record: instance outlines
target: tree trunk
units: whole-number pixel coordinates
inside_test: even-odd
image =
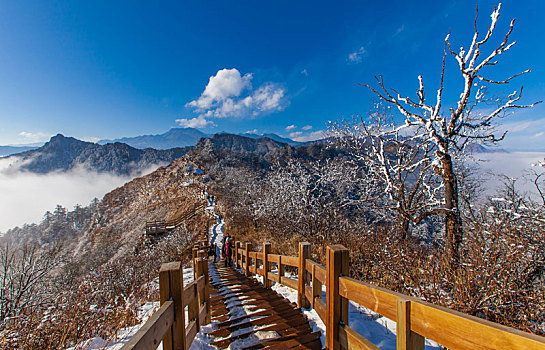
[[[400,216],[400,220],[398,228],[398,235],[401,240],[404,240],[408,238],[409,223],[410,223],[409,219],[402,215]]]
[[[454,272],[457,269],[460,263],[460,253],[459,251],[463,233],[461,217],[459,207],[457,180],[454,173],[452,160],[449,154],[442,154],[443,176],[442,176],[445,189],[445,208],[451,211],[445,216],[445,224],[446,244],[444,258]]]

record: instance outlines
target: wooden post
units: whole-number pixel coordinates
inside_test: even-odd
[[[316,298],[319,298],[319,300],[322,300],[322,284],[316,277],[315,273],[316,265],[312,265],[312,300],[311,302],[312,308],[315,308],[315,304]]]
[[[268,261],[268,254],[270,254],[271,248],[271,244],[269,243],[263,243],[263,283],[266,289],[267,288],[271,288],[271,282],[270,282],[268,277],[268,273],[270,270],[270,265]]]
[[[280,284],[281,282],[283,277],[285,273],[284,265],[282,263],[282,255],[279,255],[278,268],[278,280]]]
[[[246,262],[244,267],[245,269],[245,274],[246,276],[250,276],[250,274],[249,253],[251,245],[252,244],[248,242],[246,243],[245,244],[245,258]]]
[[[233,240],[232,239],[231,246],[231,267],[234,266],[235,266],[236,269],[236,242]],[[235,264],[233,266],[233,262],[234,260]]]
[[[419,334],[411,331],[411,325],[410,314],[411,302],[407,300],[401,299],[397,299],[397,350],[424,350],[425,346],[425,338]]]
[[[196,260],[198,256],[198,248],[194,247],[192,250],[192,261],[193,271],[194,281],[196,278],[196,269],[197,271],[196,264]]]
[[[305,279],[306,263],[306,259],[310,258],[310,251],[311,247],[310,243],[306,242],[300,242],[299,245],[299,255],[298,278],[298,293],[297,304],[299,308],[308,308],[309,304],[306,299],[305,294],[305,289],[306,283]]]
[[[235,268],[239,268],[238,261],[238,250],[239,242],[235,241],[234,242],[234,264]]]
[[[201,320],[200,319],[200,311],[201,305],[205,305],[206,301],[206,277],[204,277],[205,281],[205,286],[201,291],[197,290],[198,297],[197,318],[197,332],[199,331],[200,327]],[[205,258],[201,258],[198,262],[199,268],[199,276],[197,277],[205,276],[205,266],[207,265],[207,261]]]
[[[183,278],[181,262],[174,262],[170,263],[162,264],[159,274],[160,296],[160,301],[161,305],[170,300],[174,300],[175,312],[174,322],[170,329],[165,335],[163,339],[163,349],[168,350],[185,350],[186,337],[185,328],[185,314],[183,304]]]
[[[188,305],[188,321],[187,319],[188,326],[194,320],[196,324],[197,333],[200,329],[199,324],[199,304],[200,296],[197,289],[195,284],[193,297],[192,301]],[[196,272],[195,280],[199,278],[202,274],[202,259],[197,257],[196,264],[197,269]]]
[[[333,350],[340,349],[339,336],[339,325],[341,321],[348,323],[348,303],[346,299],[341,297],[339,293],[339,276],[348,274],[348,250],[341,245],[327,246],[326,257],[326,299],[326,348]]]
[[[241,258],[240,262],[241,268],[244,272],[245,270],[245,265],[246,261],[245,252],[245,244],[242,244],[241,242]]]
[[[205,322],[207,324],[211,322],[211,315],[210,294],[210,285],[209,268],[208,263],[204,263],[203,266],[204,270],[203,270],[205,278],[205,293],[204,297],[205,297],[206,308],[207,312]]]
[[[237,268],[243,269],[242,268],[242,255],[241,242],[237,241],[239,242],[236,242],[237,257],[236,258],[237,262],[236,260]],[[239,258],[239,253],[240,255],[240,261]]]

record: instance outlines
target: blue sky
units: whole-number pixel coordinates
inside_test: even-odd
[[[468,45],[472,35],[475,6],[479,4],[481,32],[488,26],[494,2],[490,1],[357,1],[273,1],[170,1],[158,2],[128,1],[19,1],[3,1],[0,5],[0,144],[19,144],[43,141],[58,133],[89,140],[162,133],[175,126],[200,126],[204,132],[271,132],[304,140],[317,136],[329,121],[369,112],[374,100],[373,94],[356,84],[372,82],[374,75],[382,74],[388,85],[408,94],[414,94],[418,75],[422,74],[431,91],[437,88],[444,38],[450,29],[455,47]],[[518,18],[512,38],[519,42],[491,72],[492,77],[499,78],[531,67],[533,72],[516,80],[506,88],[510,91],[525,86],[524,102],[543,100],[545,93],[545,24],[542,18],[545,2],[541,0],[503,1],[497,35],[502,38],[511,18]],[[512,130],[507,146],[513,148],[545,148],[545,108],[541,105],[504,120]],[[460,91],[460,80],[449,74],[446,99],[452,103]],[[451,58],[447,69],[455,73],[457,69]]]

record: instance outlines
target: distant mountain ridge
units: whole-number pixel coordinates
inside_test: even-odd
[[[44,174],[55,171],[67,171],[79,166],[89,170],[112,173],[120,175],[127,175],[138,173],[151,166],[168,163],[186,154],[189,148],[175,148],[167,150],[143,149],[138,149],[122,143],[114,143],[103,145],[83,141],[59,134],[52,138],[40,148],[17,154],[7,158],[14,162],[10,165],[14,169],[20,169],[31,172]]]
[[[173,128],[166,132],[167,133],[152,135],[145,135],[133,137],[127,137],[111,140],[102,140],[98,141],[98,144],[105,145],[104,144],[117,142],[124,143],[135,148],[142,149],[151,148],[159,150],[164,150],[179,147],[194,146],[198,140],[204,137],[209,137],[212,136],[193,128]]]
[[[10,155],[27,151],[39,148],[39,146],[0,146],[0,157]]]
[[[465,148],[465,152],[469,154],[482,153],[507,153],[509,152],[504,149],[500,148],[491,148],[485,147],[479,144],[474,143],[474,144],[467,145]]]
[[[178,147],[194,146],[201,138],[213,138],[214,135],[229,134],[229,133],[222,132],[214,134],[206,134],[195,128],[171,128],[170,130],[162,134],[137,136],[120,138],[112,140],[106,139],[98,141],[97,143],[103,145],[109,143],[119,142],[124,143],[139,149],[152,148],[162,150]],[[249,133],[237,134],[240,136],[254,139],[267,138],[280,142],[294,146],[302,145],[302,143],[272,133],[268,133],[261,135]]]

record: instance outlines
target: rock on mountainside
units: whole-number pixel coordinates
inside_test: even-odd
[[[179,147],[193,146],[201,138],[210,136],[194,128],[172,128],[166,133],[154,135],[145,135],[133,137],[128,137],[112,140],[100,140],[98,143],[102,145],[109,143],[121,142],[139,149],[152,148],[161,150]]]
[[[57,171],[67,171],[76,167],[81,166],[86,169],[98,172],[107,172],[122,175],[136,174],[154,165],[167,164],[177,158],[181,157],[187,153],[188,148],[177,148],[166,150],[145,149],[143,150],[137,149],[125,144],[119,143],[100,145],[94,143],[82,141],[59,134],[50,139],[45,145],[37,149],[25,152],[9,157],[12,161],[11,168],[20,169],[31,172],[42,174]]]

